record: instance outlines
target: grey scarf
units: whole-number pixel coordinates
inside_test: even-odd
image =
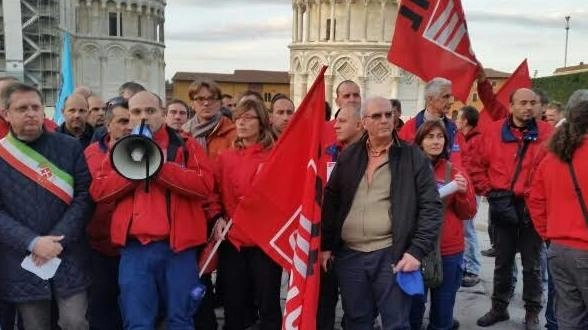
[[[197,115],[187,123],[187,130],[198,142],[206,151],[207,149],[207,143],[206,138],[213,132],[220,122],[222,115],[219,111],[213,118],[206,122],[199,122]]]

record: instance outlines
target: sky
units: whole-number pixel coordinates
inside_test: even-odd
[[[166,44],[166,78],[170,79],[177,71],[229,73],[239,69],[274,70],[289,71],[289,51],[288,46],[291,41],[292,21],[292,0],[167,0],[165,32]],[[511,72],[527,57],[531,76],[550,76],[556,68],[564,66],[565,36],[565,16],[571,16],[569,32],[567,66],[588,62],[588,7],[585,0],[462,0],[473,50],[485,67],[507,72]]]

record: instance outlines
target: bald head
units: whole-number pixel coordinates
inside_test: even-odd
[[[522,127],[526,125],[526,123],[534,117],[535,109],[538,102],[536,94],[530,89],[526,88],[518,88],[511,96],[511,102],[510,106],[514,124],[519,127]]]
[[[129,105],[130,123],[131,127],[135,127],[139,125],[143,119],[146,122],[154,132],[158,130],[163,126],[164,120],[162,105],[158,97],[152,93],[147,91],[142,91],[133,95],[129,100]]]
[[[86,86],[78,86],[75,90],[74,88],[73,94],[78,94],[82,96],[85,99],[89,98],[92,94],[92,92],[90,88]]]

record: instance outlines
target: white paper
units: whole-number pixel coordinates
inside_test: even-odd
[[[36,275],[42,279],[47,280],[53,278],[61,262],[61,259],[57,257],[51,259],[42,265],[41,266],[37,266],[32,259],[32,255],[27,255],[24,259],[21,264],[22,268]]]
[[[334,162],[327,162],[327,181],[328,181],[330,177],[336,163]]]
[[[443,198],[457,192],[458,188],[457,182],[454,180],[439,188],[439,193],[441,198]]]

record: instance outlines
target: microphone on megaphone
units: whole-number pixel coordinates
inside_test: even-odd
[[[130,135],[124,137],[117,141],[112,148],[110,158],[112,166],[118,174],[127,179],[136,181],[141,180],[145,180],[146,184],[145,188],[148,192],[148,180],[159,172],[162,166],[164,161],[163,153],[161,149],[152,139],[152,133],[144,118],[140,125],[134,128]]]

